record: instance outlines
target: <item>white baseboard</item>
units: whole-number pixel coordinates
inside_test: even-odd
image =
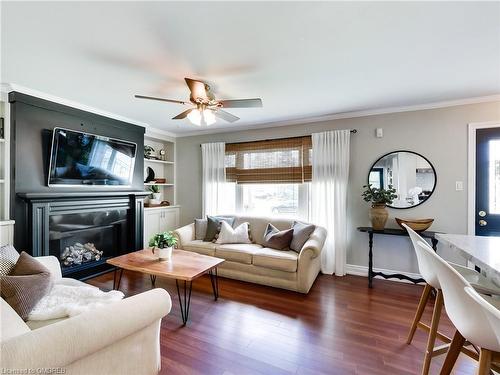
[[[351,264],[346,264],[346,273],[350,275],[354,275],[359,276],[368,277],[368,266],[363,266]],[[392,270],[377,268],[373,268],[373,271],[377,272],[381,272],[387,274],[399,273],[412,278],[419,278],[423,277],[420,274],[400,271]],[[393,279],[388,279],[386,280],[406,283],[412,283],[407,280],[400,280],[395,278]],[[374,277],[377,279],[384,279],[379,277]]]

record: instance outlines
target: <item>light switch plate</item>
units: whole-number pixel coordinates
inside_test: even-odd
[[[463,181],[456,181],[456,191],[463,191]]]
[[[376,131],[376,137],[378,138],[382,138],[383,136],[383,128],[377,128]]]

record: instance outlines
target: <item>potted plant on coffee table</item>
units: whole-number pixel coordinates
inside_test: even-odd
[[[155,253],[155,249],[159,250],[158,251],[159,260],[168,260],[171,258],[173,249],[177,244],[178,240],[174,235],[172,231],[167,231],[165,232],[159,233],[153,236],[149,241],[149,245],[152,249],[153,254]]]
[[[397,199],[396,190],[390,184],[388,189],[380,188],[375,188],[370,184],[368,185],[364,185],[365,190],[362,195],[363,199],[367,202],[371,202],[372,206],[369,213],[369,216],[374,230],[383,230],[387,221],[388,217],[388,212],[385,205],[391,204],[396,197]]]

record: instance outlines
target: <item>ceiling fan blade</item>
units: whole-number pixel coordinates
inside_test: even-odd
[[[206,89],[206,85],[205,83],[201,81],[195,80],[189,78],[185,78],[186,83],[188,86],[191,92],[191,99],[196,102],[196,99],[200,99],[203,101],[208,101],[209,99]]]
[[[262,107],[262,100],[259,98],[253,98],[252,99],[248,99],[226,100],[220,100],[219,103],[221,104],[223,108],[253,108]]]
[[[230,113],[220,109],[218,109],[214,111],[215,116],[221,119],[231,123],[236,121],[240,119],[240,118]]]
[[[135,95],[135,98],[144,99],[161,101],[166,102],[175,103],[184,105],[189,104],[183,101],[168,99],[153,97],[141,95]]]
[[[189,109],[185,111],[184,111],[176,116],[172,118],[173,120],[182,119],[186,118],[188,115],[194,108],[190,108],[192,109]]]

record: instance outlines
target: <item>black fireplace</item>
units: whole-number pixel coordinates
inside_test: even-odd
[[[111,269],[106,263],[107,259],[142,248],[143,240],[143,198],[148,193],[140,192],[102,192],[98,193],[67,193],[63,195],[32,193],[17,194],[25,202],[26,222],[30,235],[27,246],[34,256],[52,255],[59,259],[63,275],[69,277],[83,279],[95,276]]]

